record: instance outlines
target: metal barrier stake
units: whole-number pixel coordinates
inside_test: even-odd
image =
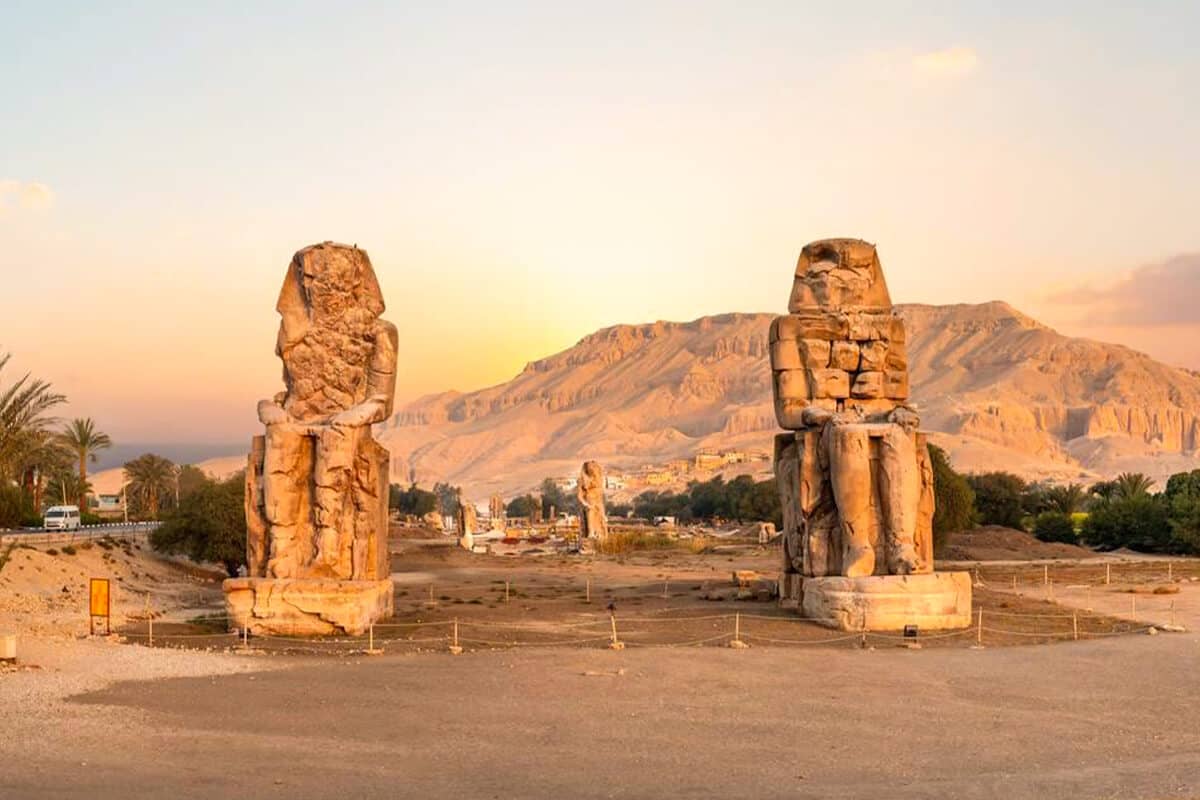
[[[504,602],[509,604],[510,600],[510,583],[507,579],[505,582],[505,595]]]
[[[1109,585],[1111,580],[1111,563],[1106,563],[1105,585]]]
[[[585,602],[590,604],[591,600],[591,580],[589,576],[586,581],[586,587]]]
[[[978,611],[977,634],[977,645],[982,646],[983,616],[983,610],[981,607]]]
[[[1078,615],[1077,611],[1073,611],[1072,617],[1073,625],[1073,640],[1079,640],[1078,619]]]

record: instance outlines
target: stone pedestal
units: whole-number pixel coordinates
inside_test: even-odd
[[[803,577],[801,588],[801,610],[803,616],[828,627],[850,631],[898,631],[909,625],[916,625],[923,631],[954,630],[971,625],[972,593],[971,575],[967,572],[940,572],[911,575],[877,575],[853,578],[840,576]]]
[[[391,580],[346,580],[311,578],[280,579],[249,577],[224,580],[223,589],[231,628],[249,627],[250,633],[258,635],[329,635],[344,631],[351,635],[362,635],[373,622],[392,616],[394,587]]]

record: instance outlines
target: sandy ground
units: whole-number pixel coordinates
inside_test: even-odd
[[[1168,584],[1162,563],[1122,565],[1108,586],[1097,563],[1053,564],[1054,589],[1041,583],[1042,565],[981,567],[977,597],[994,611],[1039,608],[1060,616],[1073,605],[1120,616],[1136,592],[1139,619],[1174,602],[1174,618],[1190,632],[1124,635],[1047,646],[901,649],[893,644],[726,649],[719,647],[476,649],[457,657],[438,651],[326,657],[151,648],[75,638],[78,598],[56,601],[59,626],[25,625],[21,667],[0,671],[0,797],[547,797],[1037,797],[1200,797],[1200,701],[1195,692],[1200,640],[1200,563],[1176,563]],[[772,604],[704,601],[701,586],[726,582],[731,568],[770,568],[774,553],[736,546],[698,555],[674,551],[579,563],[557,557],[473,557],[453,548],[394,542],[400,620],[462,618],[548,624],[605,614],[595,605],[614,601],[621,614],[740,609],[768,612]],[[109,567],[177,599],[175,619],[205,611],[218,596],[214,582],[134,550],[78,569]],[[12,620],[16,580],[0,585],[0,613]],[[43,553],[24,563],[63,574]],[[597,592],[591,605],[580,596],[589,577]]]

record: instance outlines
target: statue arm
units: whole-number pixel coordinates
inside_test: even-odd
[[[285,423],[292,420],[281,404],[278,394],[275,399],[264,399],[259,401],[257,408],[258,417],[264,425],[268,425]]]
[[[369,391],[372,398],[382,398],[384,406],[383,418],[390,416],[393,412],[396,376],[396,370],[398,343],[398,332],[393,324],[380,318],[377,322],[375,346],[368,368],[368,379]]]
[[[335,416],[332,421],[337,424],[358,426],[372,424],[386,420],[393,412],[396,372],[396,361],[398,342],[398,334],[395,326],[384,320],[378,320],[374,349],[368,368],[368,396],[365,401]]]

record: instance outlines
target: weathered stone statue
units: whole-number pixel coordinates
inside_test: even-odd
[[[908,378],[904,323],[895,315],[874,245],[852,238],[816,241],[803,248],[796,269],[788,315],[776,318],[770,328],[770,346],[776,416],[788,433],[775,437],[775,469],[782,500],[784,569],[780,587],[782,602],[801,607],[803,615],[846,629],[896,629],[912,623],[929,629],[968,625],[972,590],[966,573],[933,574],[932,525],[934,502],[932,468],[924,435],[918,432],[919,417],[908,404]]]
[[[473,504],[463,498],[460,493],[458,500],[458,507],[456,513],[456,526],[458,530],[460,546],[468,550],[472,550],[474,543],[474,535],[478,526],[477,519],[477,512]]]
[[[604,493],[605,487],[604,473],[600,464],[592,459],[582,465],[576,491],[576,495],[580,505],[580,541],[589,539],[595,542],[603,541],[608,535]]]
[[[258,415],[267,431],[253,440],[247,468],[246,496],[248,577],[225,581],[226,601],[235,625],[257,632],[315,633],[361,633],[372,621],[392,614],[393,601],[387,545],[389,453],[372,438],[371,426],[391,415],[396,375],[397,332],[393,325],[379,318],[385,305],[366,251],[327,242],[298,251],[290,263],[277,304],[281,319],[276,351],[283,363],[284,391],[258,404]]]
[[[489,513],[491,529],[495,531],[504,531],[506,527],[506,511],[503,499],[500,494],[493,494],[489,501]]]

